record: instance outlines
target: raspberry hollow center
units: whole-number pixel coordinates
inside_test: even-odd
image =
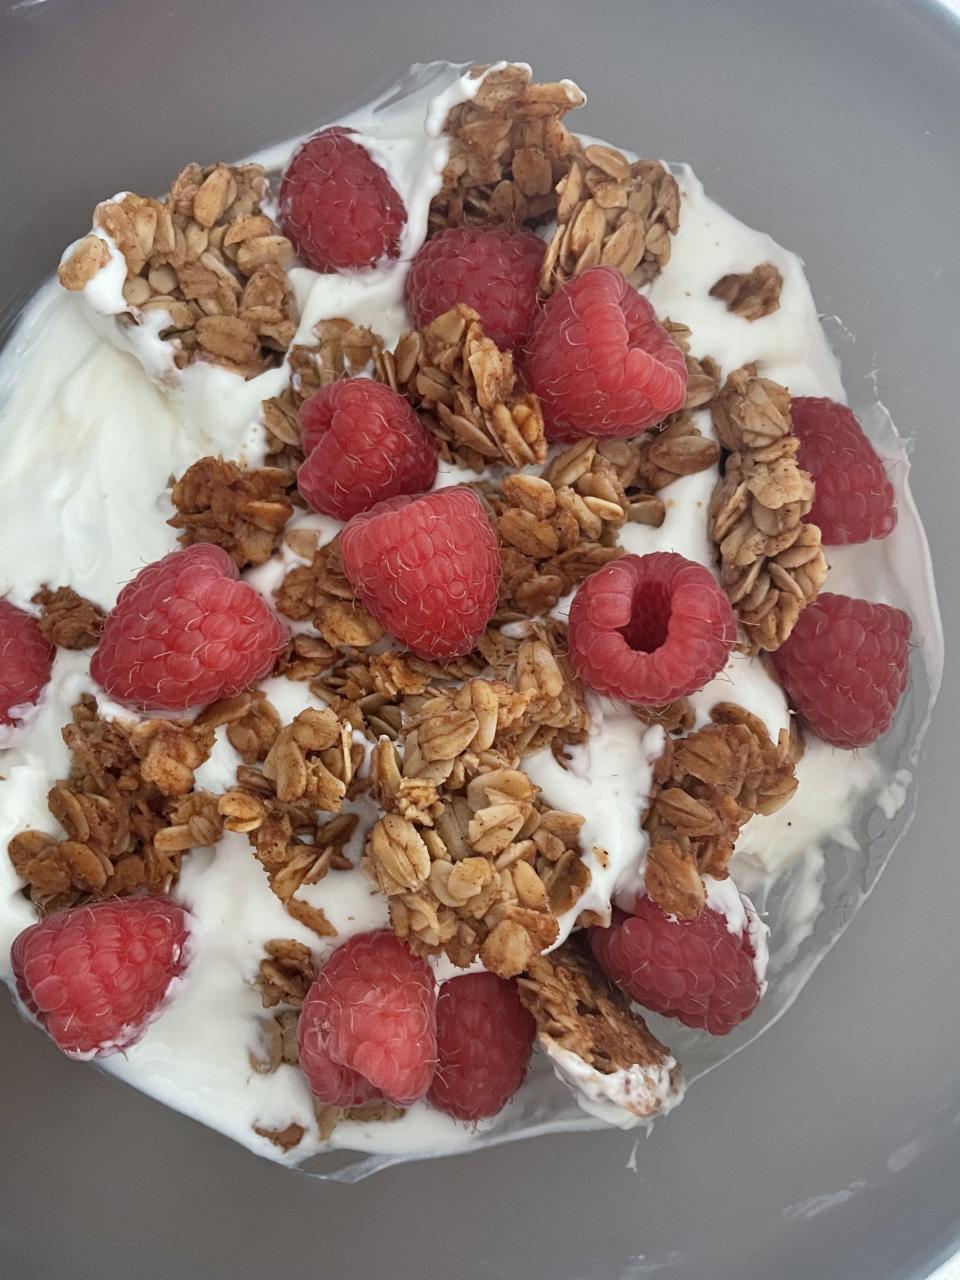
[[[652,654],[667,641],[672,599],[672,593],[663,584],[655,582],[637,583],[633,593],[630,620],[618,630],[630,648],[639,653]]]

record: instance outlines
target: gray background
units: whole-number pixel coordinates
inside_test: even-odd
[[[92,1071],[68,1064],[0,1000],[0,1274],[19,1280],[132,1276],[139,1280],[240,1280],[274,1274],[406,1280],[602,1280],[665,1273],[672,1280],[925,1276],[960,1234],[960,1022],[955,799],[957,686],[953,673],[929,742],[918,819],[868,905],[815,976],[792,1014],[749,1051],[696,1086],[685,1106],[636,1150],[636,1173],[626,1169],[634,1138],[617,1133],[553,1139],[390,1171],[356,1187],[323,1185],[270,1165]],[[592,95],[581,127],[646,152],[690,160],[717,199],[802,254],[822,311],[839,313],[858,338],[845,366],[851,380],[877,369],[879,390],[902,429],[916,437],[914,481],[934,547],[948,628],[957,606],[956,546],[958,267],[960,30],[943,9],[922,3],[583,0],[442,2],[141,0],[26,0],[0,13],[0,203],[5,217],[0,289],[9,316],[85,225],[95,200],[117,189],[159,190],[186,159],[229,159],[326,118],[416,59],[526,57],[542,79],[569,73]]]

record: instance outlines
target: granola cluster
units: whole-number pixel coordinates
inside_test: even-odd
[[[52,645],[71,650],[82,650],[94,647],[99,639],[105,615],[97,605],[81,596],[70,587],[61,587],[54,589],[44,587],[32,597],[32,602],[41,608],[38,624],[43,635]]]
[[[56,782],[48,796],[49,811],[66,833],[65,839],[36,829],[22,831],[9,842],[9,855],[34,904],[42,914],[143,889],[156,893],[167,891],[177,879],[184,851],[217,842],[223,830],[215,796],[194,789],[194,772],[208,756],[213,743],[213,729],[184,721],[152,719],[136,724],[102,719],[93,697],[85,694],[73,709],[73,719],[61,732],[72,758],[69,776]]]
[[[95,230],[82,239],[59,269],[60,284],[69,291],[81,291],[112,259],[108,236],[127,262],[123,296],[127,308],[119,322],[137,326],[158,312],[161,316],[160,338],[171,341],[176,366],[182,368],[195,360],[212,361],[249,378],[280,362],[294,336],[298,311],[284,270],[294,258],[293,246],[262,209],[270,191],[263,168],[257,165],[188,165],[175,178],[168,195],[160,199],[130,194],[98,205],[93,216]]]
[[[431,230],[452,226],[500,223],[535,225],[552,217],[556,206],[555,188],[579,145],[562,122],[567,112],[584,104],[586,96],[569,81],[544,84],[532,84],[529,69],[514,65],[488,71],[473,98],[451,109],[444,128],[452,141],[440,191],[430,207]]]
[[[706,903],[703,875],[724,879],[741,827],[755,814],[769,815],[784,805],[797,788],[795,766],[803,745],[785,729],[774,744],[761,720],[734,703],[720,703],[712,709],[711,724],[676,739],[668,738],[655,769],[654,789],[644,824],[650,839],[645,871],[645,889],[666,913],[686,920],[700,914]]]
[[[805,519],[814,504],[814,481],[797,463],[799,443],[792,430],[789,392],[783,386],[758,375],[754,365],[732,371],[711,407],[718,440],[728,453],[709,507],[709,535],[720,553],[720,579],[739,618],[747,652],[774,651],[788,638],[803,608],[815,598],[828,573],[819,529]]]
[[[681,1067],[647,1027],[642,1017],[632,1009],[629,999],[609,983],[597,965],[573,943],[567,943],[553,952],[533,958],[518,985],[521,999],[536,1019],[539,1045],[552,1058],[560,1051],[571,1054],[596,1076],[600,1095],[642,1117],[655,1115],[682,1092]],[[617,1077],[629,1072],[631,1084],[627,1090]]]
[[[776,312],[780,306],[780,295],[783,283],[782,275],[776,266],[768,262],[760,264],[747,273],[734,273],[723,276],[710,288],[710,296],[725,302],[728,310],[751,322]]]
[[[177,513],[168,523],[182,532],[178,541],[185,546],[201,543],[212,543],[225,549],[240,569],[264,563],[275,553],[281,543],[284,528],[295,510],[286,493],[294,481],[292,473],[280,467],[245,469],[219,458],[205,457],[191,465],[173,487],[171,497]]]

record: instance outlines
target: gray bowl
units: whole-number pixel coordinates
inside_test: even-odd
[[[271,1274],[530,1280],[609,1280],[664,1274],[675,1280],[926,1277],[960,1240],[960,1022],[954,989],[960,962],[960,931],[956,927],[953,718],[960,709],[952,670],[928,741],[917,819],[871,897],[786,1017],[752,1047],[699,1082],[681,1109],[646,1140],[618,1133],[569,1135],[391,1170],[355,1187],[322,1184],[273,1166],[99,1074],[67,1063],[0,999],[0,1273],[11,1277],[241,1280]],[[821,310],[841,316],[857,340],[842,352],[848,387],[875,373],[878,392],[915,446],[912,479],[932,543],[948,630],[959,613],[957,571],[949,569],[960,453],[952,393],[960,293],[955,225],[960,189],[955,123],[960,84],[960,29],[944,5],[859,0],[793,5],[764,0],[575,3],[563,0],[533,13],[501,0],[464,10],[430,1],[405,9],[363,0],[340,6],[289,0],[269,6],[211,1],[21,0],[0,15],[4,253],[0,257],[4,317],[11,318],[106,191],[160,188],[189,153],[203,160],[234,157],[337,113],[416,59],[526,57],[543,77],[572,74],[592,93],[582,128],[693,164],[715,198],[804,257]]]

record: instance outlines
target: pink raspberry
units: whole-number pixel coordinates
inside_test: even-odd
[[[518,1090],[526,1077],[536,1026],[535,1020],[521,1003],[514,984],[489,973],[476,973],[456,977],[442,984],[437,1003],[438,1064],[428,1097],[434,1106],[460,1120],[473,1121],[496,1114]]]
[[[416,956],[388,929],[352,936],[334,952],[306,995],[298,1023],[299,1061],[314,1096],[328,1105],[355,1106],[380,1095],[399,1105],[408,1106],[426,1094],[435,1068],[437,1052],[435,983],[430,966]]]
[[[344,570],[358,597],[384,628],[421,658],[444,659],[468,653],[482,634],[495,610],[501,575],[501,564],[496,536],[482,504],[470,488],[447,488],[417,498],[401,497],[390,499],[353,518],[340,536]]]
[[[634,436],[684,405],[687,375],[684,356],[657,319],[651,304],[632,287],[619,270],[600,266],[588,269],[555,292],[535,318],[526,367],[529,383],[540,399],[550,440],[570,441],[585,436],[604,437]]]
[[[10,714],[12,708],[36,703],[51,674],[55,651],[42,634],[36,620],[29,614],[4,600],[0,600],[0,725],[16,723],[16,718]]]
[[[792,705],[821,740],[841,748],[854,748],[872,743],[889,728],[907,684],[910,617],[899,608],[825,592],[804,609],[789,638],[772,656]]]
[[[384,169],[374,161],[366,149],[349,136],[355,131],[337,125],[318,132],[302,144],[293,155],[283,175],[279,193],[279,217],[282,230],[291,241],[301,259],[317,271],[331,271],[372,266],[385,258],[396,258],[407,217],[403,202]]]
[[[286,641],[286,627],[253,588],[239,579],[235,563],[223,549],[209,544],[197,544],[170,554],[142,570],[123,589],[106,621],[90,672],[111,698],[142,710],[179,710],[205,705],[243,690],[269,672]]]
[[[882,462],[850,409],[825,397],[794,397],[791,402],[791,416],[795,433],[800,442],[798,462],[816,481],[815,501],[808,519],[820,528],[824,544],[831,545],[857,543],[887,536],[895,526],[897,516],[893,489]]]
[[[300,407],[301,440],[306,457],[297,474],[299,491],[313,509],[345,521],[376,503],[398,495],[421,492],[431,487],[437,475],[437,455],[428,433],[407,401],[389,387],[365,378],[341,379],[318,391]]]
[[[102,1056],[131,1047],[163,1008],[173,980],[185,971],[189,917],[182,907],[167,897],[115,899],[54,914],[21,932],[12,943],[11,960],[20,998],[62,1050],[72,1057]]]
[[[737,633],[731,606],[712,573],[703,567],[673,552],[656,552],[642,556],[630,555],[613,561],[588,578],[577,590],[569,613],[568,640],[571,661],[584,682],[598,692],[639,705],[661,705],[697,691],[725,665]]]
[[[502,226],[450,228],[427,240],[414,259],[406,281],[407,308],[416,327],[422,328],[461,302],[478,312],[485,334],[503,351],[520,345],[526,337],[535,312],[539,277],[545,249],[544,241],[529,231]]]
[[[694,919],[682,920],[666,915],[651,898],[639,894],[629,915],[617,912],[610,928],[592,927],[589,932],[592,951],[608,977],[638,1003],[655,1012],[716,1035],[726,1034],[751,1014],[761,998],[762,986],[755,968],[755,952],[747,930],[740,935],[730,931],[726,916],[707,907]],[[757,918],[750,902],[740,897],[749,918]]]

